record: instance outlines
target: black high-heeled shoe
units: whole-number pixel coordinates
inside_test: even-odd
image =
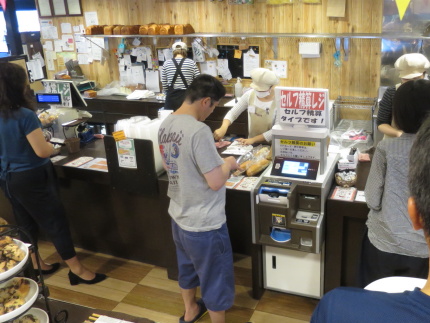
[[[60,263],[54,263],[50,265],[52,266],[52,268],[48,270],[41,270],[42,275],[49,275],[54,273],[58,270],[60,269]],[[39,274],[39,270],[37,269],[35,269],[35,270],[37,277]]]
[[[108,277],[104,274],[98,273],[95,273],[95,278],[94,278],[91,280],[85,280],[80,277],[72,272],[70,270],[68,274],[68,275],[70,283],[73,287],[73,285],[78,285],[79,283],[90,284],[95,284],[100,282],[106,279]]]

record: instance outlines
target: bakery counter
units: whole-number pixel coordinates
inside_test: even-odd
[[[93,124],[105,124],[107,133],[111,135],[114,130],[114,124],[119,120],[129,118],[135,116],[147,116],[152,119],[157,118],[159,109],[163,107],[163,102],[152,98],[137,100],[129,100],[122,96],[103,96],[90,99],[85,99],[88,106],[87,110],[92,114],[92,118],[88,121]],[[231,108],[224,105],[233,98],[222,98],[212,114],[204,121],[213,131],[221,126],[224,116]],[[238,118],[229,128],[229,133],[242,136],[248,136],[248,120],[247,113],[243,112]]]

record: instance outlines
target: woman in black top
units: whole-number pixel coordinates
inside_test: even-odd
[[[404,83],[411,80],[421,79],[425,77],[426,71],[430,66],[430,63],[424,55],[417,53],[411,53],[400,56],[395,63],[395,67],[398,72],[402,82],[394,86],[389,87],[384,94],[383,97],[379,103],[379,109],[377,119],[378,130],[388,137],[399,137],[403,132],[395,127],[392,122],[392,113],[393,99],[397,88]]]

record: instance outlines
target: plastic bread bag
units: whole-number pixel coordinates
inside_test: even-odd
[[[259,145],[251,150],[251,151],[245,154],[238,158],[237,162],[240,166],[240,170],[238,170],[232,175],[238,176],[246,172],[246,176],[253,176],[257,174],[267,167],[270,163],[271,155],[271,148],[267,146]]]

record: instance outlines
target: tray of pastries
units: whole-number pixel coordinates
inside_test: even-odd
[[[19,240],[11,238],[11,237],[6,235],[0,237],[0,282],[4,281],[17,274],[22,268],[26,263],[28,259],[29,253],[28,245]]]
[[[37,308],[30,308],[27,312],[18,318],[12,321],[14,322],[11,323],[49,323],[49,319],[48,315],[44,310]]]
[[[37,298],[39,292],[39,288],[36,282],[30,279],[22,277],[15,277],[1,284],[0,285],[0,322],[6,322],[19,317],[27,311],[33,305]]]

